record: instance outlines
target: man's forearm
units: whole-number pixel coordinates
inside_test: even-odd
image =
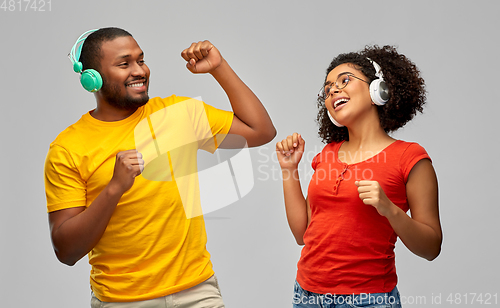
[[[51,234],[54,249],[59,260],[63,263],[69,265],[73,265],[95,247],[103,234],[122,194],[118,192],[108,185],[91,204],[88,208],[73,216],[76,211],[70,212],[67,210],[58,211],[61,213],[54,212],[49,215],[56,215],[50,218],[52,222],[57,223],[59,226],[53,226]],[[60,215],[69,215],[69,218]]]

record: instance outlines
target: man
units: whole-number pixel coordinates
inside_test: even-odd
[[[73,265],[88,253],[91,266],[92,307],[167,307],[175,301],[175,307],[224,307],[206,247],[206,233],[202,216],[188,215],[187,201],[180,196],[197,195],[192,183],[182,183],[179,170],[191,168],[193,162],[190,147],[183,148],[178,141],[191,138],[191,143],[214,150],[226,134],[244,136],[249,146],[259,146],[272,140],[276,132],[271,120],[262,104],[252,91],[241,81],[215,47],[208,41],[195,43],[180,53],[191,73],[209,73],[216,79],[228,96],[234,113],[216,109],[201,102],[175,96],[150,99],[148,95],[150,71],[144,60],[144,53],[131,35],[124,30],[116,28],[102,28],[88,35],[73,61],[81,61],[82,76],[88,73],[100,75],[90,91],[94,91],[97,106],[60,134],[50,146],[45,165],[45,180],[51,237],[57,258],[64,264]],[[154,176],[144,176],[156,155],[167,158],[165,177],[158,181]],[[155,142],[153,147],[144,144],[138,127],[150,127],[149,138]],[[148,152],[147,148],[156,148],[157,153]],[[183,187],[188,187],[188,193],[182,193]],[[158,121],[157,114],[165,114]],[[141,146],[147,154],[137,150]],[[102,77],[102,89],[98,82]]]

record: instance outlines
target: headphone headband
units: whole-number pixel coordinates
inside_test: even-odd
[[[98,30],[99,29],[95,29],[87,31],[81,35],[80,36],[76,41],[71,50],[68,56],[74,67],[75,69],[75,63],[79,63],[79,59],[81,54],[81,50],[84,42],[88,35]],[[81,67],[79,71],[74,70],[76,71],[75,72],[79,73],[83,72]]]
[[[376,71],[375,76],[379,78],[379,79],[383,79],[383,73],[382,73],[380,65],[374,61],[369,58],[367,58],[372,64],[374,67]]]
[[[98,91],[102,86],[102,78],[99,73],[95,70],[91,69],[83,70],[83,64],[79,61],[83,44],[87,36],[100,29],[94,29],[85,32],[77,39],[70,52],[68,56],[73,65],[73,71],[81,74],[80,79],[81,84],[87,91],[94,92]]]

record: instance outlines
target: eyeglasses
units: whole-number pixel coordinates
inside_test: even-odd
[[[360,78],[355,76],[351,73],[346,73],[345,73],[340,74],[335,83],[328,82],[321,88],[319,94],[318,93],[318,97],[325,101],[329,97],[334,85],[339,90],[345,88],[348,84],[352,77],[367,83],[368,84],[370,83]]]

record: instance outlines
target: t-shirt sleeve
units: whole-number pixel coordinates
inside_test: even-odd
[[[322,152],[321,152],[317,154],[316,154],[311,163],[311,166],[313,170],[316,170],[317,166],[318,165],[320,161],[321,155]]]
[[[215,148],[211,149],[211,147],[207,148],[206,144],[201,147],[206,150],[212,152],[217,148],[224,139],[228,133],[231,127],[234,115],[233,112],[221,110],[207,104],[203,102],[204,109],[209,123],[210,129],[214,138]]]
[[[416,163],[423,159],[427,159],[431,160],[429,155],[423,147],[416,143],[411,143],[406,149],[401,157],[400,165],[402,172],[404,176],[404,182],[406,183],[409,175],[412,169]]]
[[[82,206],[86,206],[86,183],[82,179],[78,170],[71,156],[63,147],[56,145],[51,145],[45,161],[44,171],[45,179],[45,188],[47,203],[47,211],[51,212],[63,209]]]
[[[204,102],[204,107],[209,121],[212,132],[214,136],[218,134],[227,134],[231,127],[234,115],[233,112],[218,109],[205,103]]]

